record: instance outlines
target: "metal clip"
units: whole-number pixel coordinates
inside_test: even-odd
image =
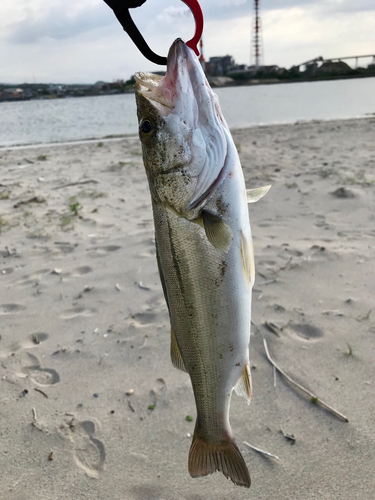
[[[167,65],[167,58],[158,55],[152,51],[136,26],[130,15],[129,9],[140,7],[147,0],[104,0],[114,12],[119,22],[143,55],[152,62],[159,65]],[[203,14],[198,0],[182,0],[190,9],[194,17],[196,26],[195,33],[192,39],[187,42],[187,45],[195,52],[198,57],[199,51],[197,47],[203,31]]]

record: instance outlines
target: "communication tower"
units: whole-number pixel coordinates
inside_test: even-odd
[[[254,0],[254,9],[255,19],[253,27],[253,31],[251,51],[251,62],[257,67],[262,65],[263,56],[263,52],[261,30],[260,15],[259,10],[259,6],[260,0]]]

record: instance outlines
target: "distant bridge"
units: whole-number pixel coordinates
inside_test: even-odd
[[[332,62],[346,60],[351,59],[355,59],[356,63],[356,69],[358,66],[358,59],[365,58],[370,58],[372,57],[375,61],[375,54],[369,54],[371,55],[366,55],[348,56],[336,58],[330,58],[326,60]]]
[[[293,67],[299,68],[302,66],[307,66],[314,63],[320,62],[324,63],[325,62],[337,62],[345,60],[355,60],[355,67],[358,68],[358,60],[362,58],[373,58],[373,62],[375,63],[375,54],[370,54],[368,55],[361,55],[349,56],[330,58],[325,59],[321,56],[315,58],[295,66]]]

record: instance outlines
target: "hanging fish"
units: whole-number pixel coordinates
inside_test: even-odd
[[[181,39],[176,39],[168,53],[166,77],[139,72],[136,77],[136,101],[144,163],[152,199],[158,267],[171,321],[171,358],[174,366],[188,373],[191,379],[197,410],[197,419],[189,456],[189,472],[192,477],[200,477],[219,471],[238,485],[250,487],[250,478],[247,466],[234,440],[229,421],[229,409],[233,388],[249,402],[252,394],[249,361],[251,310],[251,293],[254,280],[254,259],[247,203],[258,200],[268,191],[269,187],[246,191],[242,170],[236,148],[219,106],[218,98],[209,85],[196,55]]]

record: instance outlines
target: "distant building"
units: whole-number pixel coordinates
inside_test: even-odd
[[[308,63],[305,65],[305,73],[304,71],[305,76],[311,77],[316,76],[317,71],[318,67],[318,63],[317,61],[313,61]]]
[[[327,60],[329,61],[324,61],[322,65],[318,68],[316,73],[319,75],[329,75],[333,74],[335,75],[346,74],[352,71],[351,67],[349,65],[342,61],[334,62]]]
[[[209,66],[210,70],[209,74],[212,76],[225,76],[231,68],[235,66],[235,62],[232,56],[228,55],[221,57],[211,57],[209,61]]]
[[[279,74],[285,69],[275,65],[269,65],[267,66],[258,66],[257,76],[274,76]]]
[[[24,99],[24,93],[23,89],[19,88],[5,88],[0,94],[0,100],[19,100]]]
[[[252,65],[252,66],[241,65],[237,65],[227,72],[227,75],[236,80],[249,80],[260,77],[263,78],[276,78],[285,73],[286,72],[285,68],[281,68],[277,65],[261,66]]]
[[[49,94],[53,94],[59,97],[64,96],[66,92],[66,88],[64,85],[58,84],[49,84],[48,86],[48,90]]]

